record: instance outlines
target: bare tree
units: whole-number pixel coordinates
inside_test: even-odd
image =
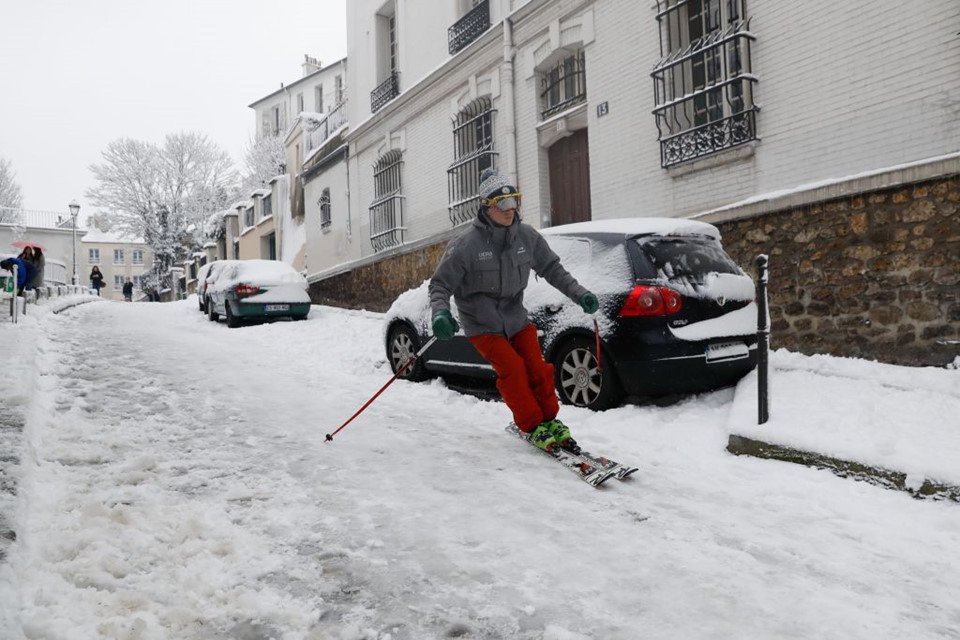
[[[282,173],[284,168],[285,160],[283,139],[279,136],[266,136],[258,138],[250,138],[244,157],[245,164],[241,187],[243,195],[264,187],[270,179]]]
[[[17,210],[21,209],[22,201],[22,194],[20,185],[16,182],[15,175],[13,170],[12,163],[4,158],[0,158],[0,222],[8,222],[16,219]]]
[[[236,176],[230,156],[202,134],[178,133],[167,136],[162,146],[129,139],[119,139],[109,144],[102,155],[103,162],[90,167],[98,184],[85,195],[109,217],[113,229],[143,238],[155,254],[152,282],[169,286],[167,276],[170,267],[183,260],[200,242],[199,232],[210,213],[223,208],[236,194]]]

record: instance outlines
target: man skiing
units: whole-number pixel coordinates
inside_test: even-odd
[[[537,447],[549,451],[555,446],[576,450],[569,428],[557,419],[559,406],[554,387],[554,367],[544,361],[536,331],[523,304],[523,296],[531,269],[564,294],[578,303],[586,313],[593,314],[600,308],[597,297],[586,289],[560,264],[560,260],[536,229],[522,222],[518,212],[521,196],[515,187],[493,169],[485,169],[478,192],[481,203],[476,219],[463,234],[449,243],[429,284],[433,334],[440,340],[450,339],[460,328],[450,311],[450,296],[454,297],[465,335],[481,355],[489,361],[497,375],[497,388],[513,415],[515,423]]]

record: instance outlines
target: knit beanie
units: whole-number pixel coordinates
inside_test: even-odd
[[[480,176],[481,183],[478,189],[478,195],[484,205],[492,204],[489,200],[499,195],[512,194],[518,193],[516,187],[510,184],[506,177],[502,176],[494,168],[488,168],[483,170]],[[510,197],[502,200],[497,203],[498,208],[505,210],[518,208],[519,203],[515,197]]]

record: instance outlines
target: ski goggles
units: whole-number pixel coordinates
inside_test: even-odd
[[[481,202],[486,205],[492,205],[502,210],[506,210],[519,208],[521,200],[521,194],[518,192],[510,192],[512,193],[500,194],[487,198],[482,199]]]

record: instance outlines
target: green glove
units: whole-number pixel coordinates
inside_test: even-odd
[[[592,293],[588,291],[588,292],[582,295],[578,301],[578,303],[584,311],[589,314],[594,314],[599,308],[599,302],[596,296]]]
[[[440,340],[446,340],[452,337],[459,329],[459,325],[453,317],[449,310],[444,309],[439,311],[433,316],[432,323],[433,334]]]

